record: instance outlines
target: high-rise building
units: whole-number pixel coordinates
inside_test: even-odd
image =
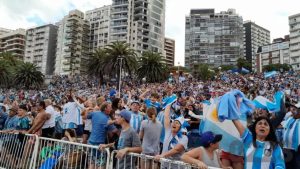
[[[298,14],[294,14],[296,15],[289,16],[290,36],[290,49],[291,65],[294,70],[300,70],[300,13]]]
[[[171,67],[174,66],[175,52],[175,40],[169,38],[165,38],[164,51],[165,49],[166,57],[166,62],[167,66]]]
[[[71,10],[69,14],[62,19],[57,25],[59,26],[57,40],[56,58],[55,69],[55,74],[72,74],[72,75],[76,74],[85,73],[87,70],[87,65],[90,54],[89,53],[89,26],[90,26],[88,21],[84,19],[84,13],[78,10]]]
[[[217,67],[221,65],[234,65],[237,63],[237,59],[243,56],[243,21],[242,17],[238,15],[234,9],[230,9],[216,14],[214,9],[192,9],[189,16],[186,17],[186,21],[185,25],[186,29],[185,36],[185,66],[188,67],[192,66],[195,64],[203,63],[208,64],[212,66]]]
[[[53,74],[55,61],[56,45],[58,27],[54,25],[50,24],[47,25],[45,25],[32,28],[27,30],[26,33],[26,44],[24,61],[32,63],[36,65],[41,72],[45,75],[51,75]]]
[[[260,46],[266,45],[270,43],[270,31],[250,21],[246,21],[243,25],[244,27],[244,56],[247,61],[251,63],[253,68],[255,65],[255,58],[257,51]]]
[[[110,37],[110,42],[119,41],[124,41],[130,44],[132,48],[136,50],[139,53],[141,53],[148,50],[164,54],[164,47],[165,25],[165,0],[113,0],[111,11]]]
[[[264,66],[272,64],[287,64],[289,65],[291,63],[290,58],[290,54],[289,50],[290,44],[288,36],[285,36],[284,40],[283,38],[274,39],[272,44],[262,45],[264,46],[259,47],[255,58],[254,61],[253,71],[258,72],[262,72],[264,67]]]
[[[102,7],[87,11],[86,14],[85,19],[89,21],[90,25],[90,33],[89,37],[90,44],[89,44],[91,51],[92,51],[98,48],[102,48],[109,44],[109,39],[110,19],[111,6],[104,6]]]
[[[25,29],[18,29],[16,30],[4,33],[0,35],[0,53],[7,52],[9,52],[13,54],[17,59],[22,60],[24,59],[25,43],[25,33],[26,35]]]
[[[4,28],[0,28],[0,35],[3,34],[8,33],[14,31],[9,29]]]

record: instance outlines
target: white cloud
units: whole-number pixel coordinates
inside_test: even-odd
[[[288,22],[288,16],[295,14],[300,12],[299,6],[300,2],[299,0],[287,0],[283,1],[263,0],[212,0],[207,1],[201,0],[166,0],[166,36],[176,40],[176,57],[175,62],[176,64],[179,60],[181,65],[183,65],[184,59],[185,24],[185,16],[189,14],[190,9],[201,8],[215,8],[216,12],[227,10],[229,8],[235,8],[237,12],[242,16],[244,20],[251,20],[259,25],[268,29],[271,31],[271,38],[282,37],[289,33]],[[111,0],[0,0],[0,27],[13,29],[20,28],[26,28],[36,26],[36,24],[28,21],[28,18],[38,16],[46,23],[54,23],[58,21],[72,9],[78,9],[84,12],[84,11],[111,4]]]

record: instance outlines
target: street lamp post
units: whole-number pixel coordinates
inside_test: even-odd
[[[180,62],[178,62],[178,84],[180,80],[179,77],[180,77],[179,74],[179,70]]]
[[[121,83],[122,69],[122,63],[123,57],[119,57],[117,60],[119,61],[120,59],[119,70],[120,68],[119,77],[119,88],[118,86],[119,94],[119,98],[121,98],[121,92],[120,94],[121,90]]]

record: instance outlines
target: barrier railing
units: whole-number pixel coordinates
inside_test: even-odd
[[[102,151],[98,150],[98,146],[94,146],[73,142],[66,141],[47,138],[41,137],[39,140],[40,142],[36,164],[39,169],[53,169],[51,168],[60,169],[88,169],[93,168],[91,169],[105,168],[109,163],[110,152],[108,150]]]
[[[103,151],[99,151],[98,146],[94,146],[73,142],[41,137],[35,135],[25,134],[8,134],[0,133],[0,169],[4,168],[7,169],[137,169],[135,168],[144,169],[197,169],[197,167],[183,162],[163,158],[158,161],[154,161],[154,156],[132,153],[127,154],[123,159],[114,158],[117,153],[116,149],[111,154],[107,148]],[[209,169],[216,169],[218,168],[209,167]]]
[[[197,166],[191,165],[190,164],[179,161],[170,160],[170,159],[161,158],[160,161],[155,161],[154,156],[144,155],[145,154],[130,153],[126,155],[123,159],[118,159],[114,156],[117,154],[117,151],[113,151],[111,154],[110,160],[111,162],[109,166],[110,169],[138,169],[136,168],[143,169],[197,169]],[[208,167],[208,169],[220,169],[218,168],[212,167]]]
[[[37,136],[28,134],[25,135],[23,134],[22,134],[0,133],[0,167],[3,168],[33,168],[34,164],[33,159],[35,158],[35,154],[34,153],[36,148],[37,148],[35,143],[38,138]]]

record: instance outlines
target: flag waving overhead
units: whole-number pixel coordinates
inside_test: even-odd
[[[257,108],[262,109],[270,111],[268,112],[276,113],[280,111],[281,101],[284,97],[284,93],[280,91],[279,91],[275,93],[273,97],[273,101],[271,101],[268,99],[262,96],[257,96],[253,101],[254,106]]]
[[[239,156],[243,156],[243,144],[240,138],[240,135],[236,128],[230,119],[240,119],[243,125],[246,126],[247,122],[246,123],[247,115],[253,111],[254,107],[251,101],[244,97],[244,95],[241,91],[237,90],[232,91],[227,93],[221,97],[213,102],[209,105],[204,105],[203,111],[204,115],[204,119],[202,123],[200,128],[200,132],[212,131],[216,134],[222,134],[224,139],[221,140],[220,144],[220,148],[224,151]]]
[[[269,72],[265,72],[264,75],[265,78],[273,77],[278,73],[275,71],[271,71]]]

